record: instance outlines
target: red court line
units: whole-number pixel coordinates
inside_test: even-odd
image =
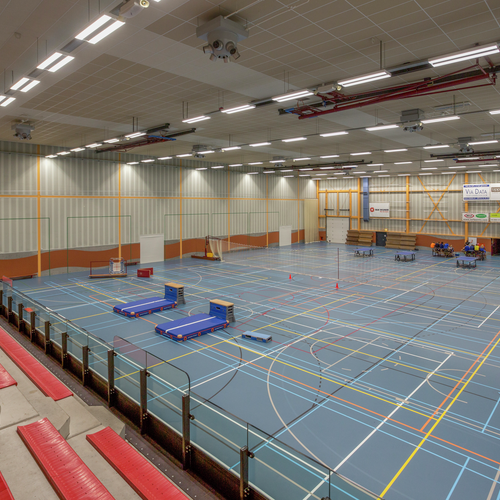
[[[329,398],[337,400],[377,416],[383,420],[387,420],[421,434],[426,434],[419,429],[360,405],[334,395],[328,393],[318,388],[313,387],[300,381],[263,367],[253,362],[246,360],[241,357],[237,356],[195,339],[191,339],[195,342],[213,350],[215,350],[260,369],[265,372],[275,374],[278,378],[282,378],[322,394]],[[444,439],[437,436],[431,435],[430,438],[437,440],[486,460],[500,466],[500,462],[452,442]]]

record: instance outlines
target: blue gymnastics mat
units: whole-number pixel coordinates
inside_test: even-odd
[[[159,297],[153,297],[123,304],[113,307],[113,311],[120,314],[130,317],[137,317],[150,314],[159,311],[163,311],[164,309],[175,308],[177,304],[176,302]]]
[[[227,327],[229,323],[227,320],[208,315],[208,314],[201,313],[192,316],[160,324],[156,326],[155,331],[160,334],[179,342]]]

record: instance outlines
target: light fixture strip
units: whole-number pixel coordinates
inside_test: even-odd
[[[125,24],[124,22],[120,21],[116,21],[87,42],[91,44],[95,44],[97,43],[112,33]]]
[[[104,15],[97,20],[76,36],[75,38],[79,40],[83,40],[102,26],[112,19],[110,16]]]
[[[391,73],[385,70],[381,70],[376,72],[363,75],[358,77],[341,80],[337,83],[343,87],[347,87],[361,84],[382,79],[392,77]]]
[[[66,57],[57,63],[53,66],[49,68],[48,69],[49,72],[55,72],[57,71],[70,62],[75,58],[71,56],[66,56]]]
[[[62,57],[64,55],[58,52],[56,52],[53,54],[39,65],[38,64],[37,69],[45,69],[49,66],[51,65],[57,60]]]
[[[31,82],[20,89],[21,92],[26,93],[40,83],[40,81],[36,80],[32,80]]]

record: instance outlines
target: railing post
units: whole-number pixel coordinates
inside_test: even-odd
[[[115,380],[114,361],[115,353],[113,349],[107,351],[108,371],[108,407],[112,407],[115,406],[115,394],[116,396],[115,387]]]
[[[51,350],[50,331],[50,323],[49,321],[45,321],[44,326],[45,338],[45,342],[44,349],[46,354],[49,355],[51,354]]]
[[[248,459],[249,455],[247,446],[243,446],[240,450],[240,500],[244,500],[250,495],[250,490],[248,484]]]
[[[1,317],[4,313],[3,298],[3,291],[4,290],[0,289],[0,315]]]
[[[88,385],[89,369],[89,354],[90,350],[89,347],[84,345],[83,347],[82,345],[82,383],[84,387]]]
[[[35,342],[36,336],[35,338],[36,312],[33,310],[31,310],[30,313],[30,340],[31,342]]]
[[[62,347],[61,356],[61,366],[64,370],[66,368],[67,354],[67,346],[68,336],[67,332],[62,332],[61,337],[61,349]]]
[[[7,311],[7,320],[10,324],[11,321],[12,309],[13,300],[11,295],[10,297],[7,298],[8,302]]]
[[[148,412],[147,411],[147,381],[148,373],[146,369],[142,369],[140,372],[140,431],[142,436],[147,433]]]
[[[188,470],[191,466],[191,454],[190,431],[190,420],[193,418],[190,414],[190,394],[182,395],[182,458],[183,470]]]
[[[23,305],[24,304],[20,303],[18,305],[18,323],[17,328],[19,332],[21,332],[23,323]]]

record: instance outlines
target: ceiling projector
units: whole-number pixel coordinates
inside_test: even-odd
[[[35,128],[34,126],[28,123],[24,123],[20,123],[14,124],[12,125],[11,129],[16,131],[15,132],[14,137],[16,137],[21,140],[31,140],[32,138],[31,133]]]
[[[230,59],[237,60],[240,56],[237,47],[238,42],[245,39],[249,36],[249,32],[241,25],[222,16],[219,16],[196,29],[196,36],[209,43],[203,47],[203,52],[210,55],[210,60],[215,61],[221,58],[226,64]]]

